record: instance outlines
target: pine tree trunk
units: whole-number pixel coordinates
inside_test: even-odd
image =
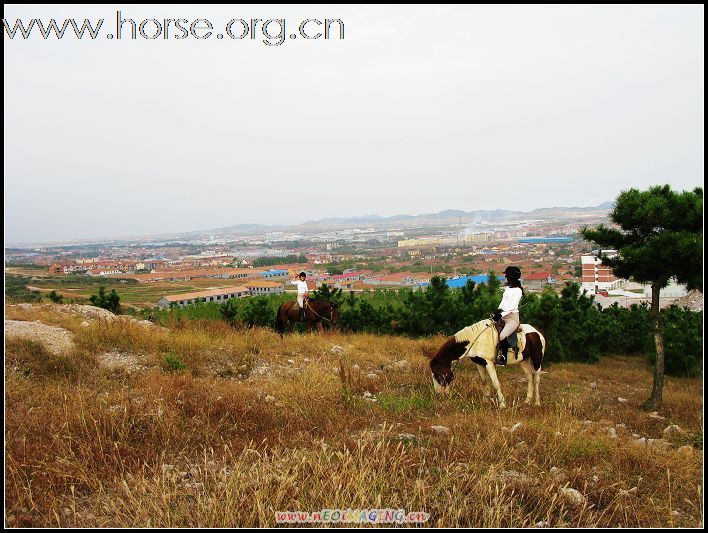
[[[651,320],[653,324],[656,353],[656,359],[654,373],[654,379],[652,391],[650,396],[642,406],[643,410],[657,410],[661,407],[663,396],[664,374],[665,361],[664,356],[664,345],[661,325],[660,308],[660,289],[663,284],[657,281],[652,286]]]

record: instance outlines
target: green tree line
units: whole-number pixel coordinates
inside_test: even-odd
[[[426,288],[418,290],[377,289],[357,294],[322,286],[311,296],[339,303],[341,311],[339,325],[342,331],[422,337],[438,334],[450,335],[471,324],[488,317],[498,308],[503,290],[495,275],[490,275],[487,283],[477,284],[471,281],[459,289],[450,289],[442,277],[434,277]],[[644,354],[651,362],[655,356],[650,310],[647,304],[620,307],[616,304],[603,309],[575,283],[570,282],[559,294],[550,289],[540,293],[525,292],[520,309],[522,322],[536,326],[546,338],[546,361],[550,363],[563,361],[596,362],[602,354]],[[272,327],[278,306],[293,296],[279,295],[230,300],[224,304],[201,303],[181,308],[151,310],[156,319],[165,324],[182,320],[225,320],[235,326],[257,326]],[[679,376],[699,376],[702,370],[702,313],[671,305],[660,313],[664,324],[667,373]]]

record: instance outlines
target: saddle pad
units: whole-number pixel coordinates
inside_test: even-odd
[[[524,350],[526,342],[526,336],[528,333],[537,332],[537,330],[532,326],[528,324],[521,324],[517,331],[517,337],[519,350],[520,354]]]

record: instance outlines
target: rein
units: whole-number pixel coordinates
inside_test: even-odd
[[[494,320],[490,320],[490,323],[487,323],[485,327],[480,332],[470,344],[464,353],[459,359],[461,359],[467,356],[470,351],[472,347],[479,338],[486,330],[486,329],[490,327],[494,324]]]
[[[323,320],[332,321],[331,317],[333,312],[333,309],[330,303],[330,317],[329,319],[320,315],[312,308],[308,299],[307,303],[306,304],[306,308],[309,308],[315,315]]]

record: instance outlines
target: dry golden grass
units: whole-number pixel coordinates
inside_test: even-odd
[[[236,331],[221,323],[189,323],[180,330],[153,330],[128,322],[96,322],[81,328],[81,319],[44,311],[7,308],[9,318],[39,320],[72,330],[76,349],[59,361],[34,342],[10,340],[6,345],[6,522],[15,526],[274,526],[275,511],[298,510],[392,508],[427,512],[434,526],[527,527],[543,522],[550,526],[599,527],[702,526],[702,381],[668,378],[660,420],[638,409],[651,386],[651,371],[639,358],[609,357],[597,365],[565,364],[552,366],[541,379],[541,408],[522,405],[527,386],[519,369],[502,369],[498,374],[510,408],[501,411],[484,399],[471,363],[459,366],[450,397],[434,397],[424,352],[440,345],[441,339],[414,340],[370,335],[295,335],[282,339],[266,329]],[[141,359],[141,371],[104,367],[101,354],[111,351]],[[685,433],[669,437],[665,447],[635,445],[632,434],[659,439],[669,424],[678,424]],[[576,488],[587,500],[577,505],[562,496],[561,488]],[[449,433],[436,433],[430,426],[447,426]],[[607,432],[615,426],[617,439]]]

